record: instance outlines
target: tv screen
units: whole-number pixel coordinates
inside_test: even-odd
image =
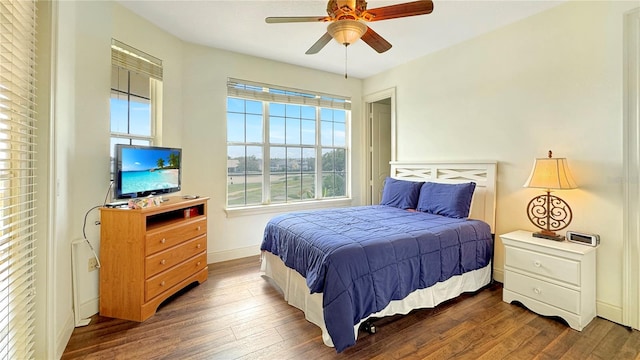
[[[117,144],[114,151],[115,199],[126,199],[156,195],[160,195],[180,191],[181,187],[181,149],[175,148]]]

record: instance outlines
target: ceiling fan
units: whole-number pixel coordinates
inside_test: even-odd
[[[266,23],[324,22],[331,22],[327,28],[327,32],[307,50],[305,54],[317,54],[332,38],[341,44],[347,46],[361,38],[366,43],[379,53],[383,53],[393,47],[390,43],[364,23],[418,15],[428,14],[433,11],[433,2],[429,0],[421,0],[371,9],[367,9],[367,4],[365,0],[329,0],[327,7],[328,16],[273,17],[265,18]]]

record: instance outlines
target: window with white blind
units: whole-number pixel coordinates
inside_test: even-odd
[[[111,152],[112,159],[114,144],[145,145],[151,145],[159,143],[158,138],[158,125],[161,119],[162,95],[162,78],[163,74],[162,61],[154,56],[145,53],[128,45],[113,39],[111,47],[112,61],[111,92],[110,104]]]
[[[0,359],[27,359],[33,357],[33,341],[35,309],[35,247],[35,135],[35,45],[36,6],[35,1],[19,0],[1,0],[0,5]]]
[[[349,98],[303,90],[291,89],[241,80],[229,79],[227,90],[227,206],[234,207],[291,203],[333,198],[344,198],[349,195],[348,182],[348,137],[351,102]]]

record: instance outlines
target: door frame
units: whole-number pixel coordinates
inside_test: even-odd
[[[624,17],[624,56],[623,123],[623,168],[624,174],[623,245],[622,323],[636,329],[640,329],[640,229],[640,108],[640,7],[626,13]]]
[[[365,153],[367,157],[366,167],[365,188],[369,190],[366,193],[366,203],[370,204],[372,200],[371,192],[372,180],[372,170],[371,166],[370,155],[373,145],[371,142],[371,122],[370,120],[372,115],[371,106],[372,103],[385,99],[390,99],[391,127],[390,141],[391,155],[391,161],[396,161],[396,87],[386,89],[363,96],[365,132],[366,136],[365,145]]]

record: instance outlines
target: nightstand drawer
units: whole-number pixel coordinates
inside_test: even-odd
[[[505,266],[557,280],[576,286],[580,286],[580,263],[572,260],[513,247],[505,247]]]
[[[545,303],[570,312],[576,314],[580,314],[580,292],[569,289],[510,271],[505,271],[505,288],[522,295]]]

